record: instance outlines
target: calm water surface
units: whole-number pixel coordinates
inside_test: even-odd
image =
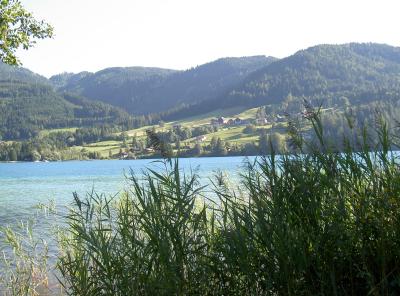
[[[81,161],[37,163],[26,162],[14,163],[0,163],[0,226],[27,219],[34,211],[34,207],[40,203],[46,203],[50,200],[54,200],[58,208],[64,208],[72,202],[72,193],[76,192],[82,196],[93,189],[99,193],[114,195],[123,190],[129,185],[124,176],[132,170],[135,174],[139,174],[147,167],[157,169],[161,168],[161,163],[156,163],[152,160],[109,160],[105,161],[97,160],[95,161]],[[206,183],[208,178],[212,176],[215,171],[220,170],[225,171],[232,175],[236,175],[242,170],[245,157],[218,157],[213,158],[189,158],[180,160],[180,165],[184,171],[196,170]]]
[[[37,163],[26,162],[14,163],[0,163],[0,227],[9,225],[21,233],[17,226],[20,221],[27,221],[33,217],[36,221],[33,228],[35,237],[43,238],[48,242],[49,250],[49,259],[50,266],[54,266],[58,253],[57,244],[52,233],[54,225],[61,223],[68,207],[73,202],[73,192],[77,192],[81,196],[94,190],[98,193],[103,193],[109,195],[115,195],[127,188],[129,184],[125,177],[132,170],[138,177],[146,167],[158,170],[162,167],[161,163],[157,163],[153,160],[100,160],[96,161],[81,161]],[[246,158],[240,157],[222,157],[220,158],[202,158],[180,159],[180,166],[182,170],[189,173],[192,169],[201,177],[202,183],[207,183],[214,173],[219,170],[227,172],[234,180],[243,169]],[[42,214],[37,215],[38,211],[36,207],[39,203],[46,204],[53,199],[60,215],[47,217]],[[2,243],[2,235],[0,232],[0,252],[12,256],[12,251],[9,245]],[[49,274],[49,281],[51,285],[57,286],[56,269]],[[0,260],[0,274],[2,271],[2,264]],[[3,290],[0,286],[0,295]]]

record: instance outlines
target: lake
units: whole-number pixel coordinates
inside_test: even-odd
[[[152,160],[95,160],[94,161],[38,162],[0,163],[0,226],[27,220],[35,211],[35,206],[41,203],[47,203],[51,200],[55,201],[57,208],[63,212],[66,206],[70,205],[73,199],[73,192],[77,192],[81,196],[93,190],[99,193],[114,195],[123,190],[129,185],[124,175],[132,171],[136,174],[141,174],[142,170],[148,167],[159,170],[162,165]],[[190,158],[180,159],[180,166],[186,173],[195,169],[205,183],[218,169],[224,171],[235,177],[240,172],[246,159],[242,157],[210,157],[208,158]]]
[[[63,217],[67,212],[68,207],[73,201],[73,193],[77,192],[81,197],[92,191],[114,196],[121,192],[129,186],[129,182],[126,178],[132,172],[139,177],[145,168],[150,168],[161,171],[162,164],[153,160],[94,160],[92,161],[45,162],[30,162],[0,163],[0,227],[8,226],[25,236],[25,226],[18,229],[19,222],[36,221],[33,225],[33,231],[35,239],[43,238],[47,241],[49,250],[49,263],[53,270],[48,276],[51,285],[57,286],[56,271],[53,269],[57,259],[58,249],[53,232],[55,225],[63,224]],[[207,184],[216,171],[222,170],[235,179],[243,169],[246,158],[242,157],[211,157],[209,158],[187,158],[179,160],[180,168],[185,172],[195,171],[201,177],[201,183]],[[37,209],[37,204],[48,204],[52,199],[55,203],[58,215],[45,216],[42,211]],[[0,251],[12,257],[12,250],[9,245],[3,242],[2,232],[0,235]],[[5,264],[0,260],[0,274]],[[2,294],[2,289],[0,284],[0,294]]]

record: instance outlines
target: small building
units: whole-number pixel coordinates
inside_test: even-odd
[[[241,125],[242,123],[242,119],[238,117],[234,119],[234,124],[237,125]]]
[[[215,119],[211,119],[211,125],[222,125],[227,124],[227,120],[223,117],[219,117]]]
[[[226,124],[227,121],[226,120],[224,117],[219,117],[218,119],[218,123],[222,125],[222,124]]]
[[[156,151],[154,149],[149,147],[150,148],[145,148],[144,152],[145,150],[145,153],[153,153]]]
[[[314,115],[313,111],[305,109],[306,110],[303,110],[300,114],[303,118],[308,119],[312,118],[313,114]]]
[[[126,159],[128,157],[128,153],[126,152],[122,152],[120,155],[120,159]]]
[[[268,124],[268,120],[265,118],[260,118],[256,119],[256,124],[259,125],[264,125]]]
[[[229,125],[235,125],[235,121],[233,119],[229,119],[226,124]]]
[[[203,142],[208,138],[204,135],[199,135],[201,136],[197,136],[196,139],[197,142]]]

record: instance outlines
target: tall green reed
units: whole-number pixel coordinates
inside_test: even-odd
[[[337,148],[324,134],[323,127],[317,113],[309,112],[309,120],[315,131],[314,142],[304,141],[293,126],[291,131],[295,148],[290,154],[265,156],[247,164],[247,168],[241,175],[241,190],[231,188],[220,173],[207,189],[201,186],[197,174],[186,174],[179,169],[178,161],[166,160],[162,172],[146,169],[143,177],[131,176],[131,189],[119,197],[110,198],[92,193],[82,199],[75,194],[75,205],[67,218],[68,225],[61,243],[62,251],[58,265],[62,275],[60,279],[70,295],[325,295],[398,295],[400,291],[400,171],[396,156],[392,151],[392,137],[384,123],[377,132],[379,142],[368,141],[368,129],[360,133],[360,137],[343,141],[344,151],[339,153]]]
[[[55,203],[51,201],[47,204],[40,204],[37,206],[38,212],[27,221],[8,226],[0,227],[0,245],[1,249],[0,270],[0,295],[59,295],[62,293],[57,281],[53,275],[54,259],[51,255],[49,249],[48,241],[38,233],[36,228],[38,224],[44,222],[43,218],[52,219],[55,212]]]

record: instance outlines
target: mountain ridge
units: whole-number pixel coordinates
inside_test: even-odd
[[[125,126],[125,127],[132,126],[133,122],[133,118],[122,109],[96,101],[86,99],[74,94],[62,93],[57,93],[48,79],[24,68],[9,66],[4,64],[0,64],[0,140],[13,140],[28,139],[37,135],[40,130],[48,128],[58,128],[74,126],[77,127],[84,127],[100,125]]]
[[[348,97],[354,104],[363,101],[362,97],[370,96],[369,100],[378,100],[380,92],[385,91],[398,93],[400,89],[400,48],[384,44],[370,43],[349,43],[340,45],[319,45],[301,50],[290,56],[276,61],[250,74],[242,83],[231,89],[214,101],[203,101],[173,112],[169,112],[166,118],[171,119],[182,118],[182,114],[195,115],[215,109],[221,108],[242,106],[253,107],[283,102],[288,96],[311,100],[337,99],[339,97]]]
[[[113,116],[105,118],[98,114],[115,114],[114,120],[120,124],[122,119],[132,124],[135,120],[139,125],[156,123],[161,119],[165,121],[178,120],[186,117],[201,115],[215,110],[240,107],[251,108],[268,105],[284,106],[298,104],[304,100],[315,102],[325,101],[329,105],[357,105],[379,100],[396,101],[400,98],[400,48],[384,44],[370,43],[350,43],[337,45],[324,44],[297,51],[294,55],[281,59],[263,56],[257,56],[233,58],[223,58],[182,71],[152,67],[111,67],[96,72],[62,73],[47,79],[26,69],[0,64],[0,114],[2,118],[1,138],[9,132],[18,130],[27,137],[33,133],[26,126],[31,126],[35,130],[53,126],[58,115],[65,126],[73,122],[80,122],[101,124],[102,117],[105,123],[112,124]],[[65,98],[70,94],[83,98],[74,100],[73,107]],[[68,117],[75,119],[76,114],[90,116],[76,121],[67,121]],[[24,126],[18,126],[19,117],[24,122]],[[95,115],[89,109],[99,110]],[[19,138],[17,133],[10,138]]]
[[[99,100],[122,108],[133,114],[138,115],[160,112],[182,103],[208,99],[215,97],[214,92],[222,93],[226,89],[232,86],[254,70],[275,59],[271,57],[258,56],[234,58],[230,57],[221,59],[182,71],[150,67],[117,67],[107,68],[94,73],[87,73],[80,79],[73,75],[68,78],[76,80],[72,83],[65,82],[58,90],[74,92],[92,99]],[[135,75],[128,77],[121,76],[121,72],[132,75],[132,71],[136,71]],[[59,76],[52,76],[49,80],[57,83]],[[102,90],[98,89],[100,83],[106,84],[101,86]],[[79,73],[75,75],[83,75]]]

